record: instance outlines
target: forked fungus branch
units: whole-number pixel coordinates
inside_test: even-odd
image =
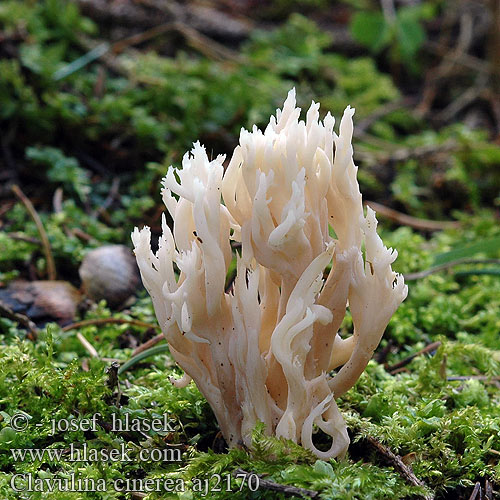
[[[150,249],[150,228],[135,229],[132,238],[143,281],[152,298],[158,321],[168,341],[173,356],[186,375],[173,383],[179,387],[193,380],[211,405],[228,445],[251,445],[251,432],[258,420],[264,423],[268,433],[295,441],[324,459],[345,455],[349,442],[346,426],[334,400],[350,389],[366,367],[390,319],[408,293],[403,278],[390,268],[398,253],[385,247],[377,233],[375,213],[369,208],[365,217],[353,160],[352,139],[354,110],[347,106],[337,135],[334,131],[334,118],[329,114],[320,122],[318,104],[312,102],[305,121],[300,120],[293,89],[282,107],[270,120],[264,132],[254,127],[251,132],[244,129],[225,173],[222,155],[210,161],[199,142],[184,156],[181,171],[170,167],[163,181],[163,200],[174,221],[173,233],[163,219],[163,231],[156,254]],[[232,291],[225,293],[226,274],[232,259],[231,240],[241,242],[241,254],[237,255],[237,274]],[[312,435],[316,426],[333,439],[329,451],[320,451],[313,443]],[[349,306],[355,329],[350,337],[342,339],[337,332]]]

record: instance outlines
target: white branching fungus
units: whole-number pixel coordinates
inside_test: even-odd
[[[171,382],[180,387],[193,380],[211,405],[229,446],[251,445],[251,432],[258,420],[264,423],[268,433],[293,440],[325,459],[344,455],[349,443],[346,426],[334,400],[352,387],[366,367],[390,319],[408,292],[403,279],[390,268],[398,253],[385,247],[377,234],[375,213],[369,208],[365,217],[353,159],[352,142],[354,109],[345,109],[338,135],[334,132],[334,118],[328,113],[322,122],[319,118],[319,105],[313,102],[304,121],[300,120],[294,89],[263,132],[254,127],[251,132],[242,129],[238,145],[224,173],[223,156],[210,161],[199,142],[184,157],[180,171],[170,167],[163,183],[163,200],[174,222],[172,232],[163,217],[163,231],[156,254],[150,250],[150,228],[135,229],[132,238],[143,281],[152,298],[158,320],[170,346],[172,355],[187,375]],[[237,255],[237,274],[231,290],[225,291],[226,274],[232,259],[231,240],[241,243],[241,253]],[[353,317],[354,332],[346,339],[337,334],[348,306]],[[318,428],[332,438],[329,451],[317,450],[312,435]]]

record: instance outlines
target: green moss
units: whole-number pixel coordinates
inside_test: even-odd
[[[316,490],[323,499],[354,499],[411,498],[423,491],[410,486],[366,444],[367,437],[378,439],[400,455],[410,457],[415,474],[442,498],[487,477],[499,490],[500,398],[496,377],[500,375],[498,343],[500,298],[499,276],[469,274],[482,266],[464,264],[409,282],[409,295],[390,322],[383,341],[388,367],[438,339],[443,343],[437,352],[416,357],[400,374],[390,375],[384,366],[371,362],[355,387],[338,402],[354,441],[345,460],[320,461],[295,444],[267,436],[262,425],[255,429],[253,451],[238,449],[223,453],[214,414],[193,383],[181,390],[171,386],[170,377],[181,375],[168,352],[146,358],[121,374],[119,388],[108,388],[106,370],[112,358],[123,362],[131,357],[134,345],[148,340],[154,332],[127,324],[90,325],[77,330],[96,348],[101,360],[90,358],[73,330],[64,333],[55,324],[42,331],[36,342],[26,340],[26,332],[13,321],[0,317],[0,498],[19,499],[9,484],[14,473],[33,473],[36,478],[71,477],[105,479],[109,486],[114,479],[182,479],[188,487],[184,493],[151,492],[147,498],[199,498],[193,490],[195,479],[211,479],[209,498],[274,499],[284,495],[261,488],[253,492],[232,474],[239,468],[275,482]],[[170,164],[179,165],[182,156],[196,138],[206,143],[211,155],[232,151],[241,127],[263,126],[293,85],[305,109],[313,98],[339,118],[347,103],[356,107],[356,124],[400,97],[392,78],[379,70],[373,57],[349,57],[331,52],[331,37],[305,16],[295,15],[275,29],[253,32],[234,60],[215,61],[186,50],[170,58],[151,51],[117,56],[120,75],[95,61],[59,81],[53,78],[54,73],[85,54],[80,36],[105,37],[90,20],[79,14],[74,2],[11,0],[0,3],[0,19],[4,36],[27,29],[28,36],[16,42],[20,57],[0,61],[0,126],[14,135],[7,138],[30,196],[35,191],[37,208],[48,236],[60,276],[77,283],[77,267],[87,250],[107,242],[130,244],[129,233],[138,222],[158,223],[156,207],[160,205],[159,181]],[[354,146],[363,193],[420,217],[460,219],[461,227],[429,234],[398,227],[379,217],[383,241],[400,252],[393,269],[406,274],[430,268],[444,256],[500,236],[497,213],[499,148],[484,133],[459,124],[435,131],[405,106],[374,121]],[[0,281],[29,276],[30,261],[42,272],[46,262],[40,245],[12,238],[11,232],[31,239],[40,237],[24,206],[18,203],[2,214],[0,237]],[[61,459],[14,460],[12,448],[67,450],[71,443],[86,444],[100,451],[128,447],[134,461],[72,462],[65,453]],[[166,413],[171,417],[173,432],[112,432],[107,425],[113,416],[151,419]],[[100,302],[81,319],[120,318],[156,322],[150,300],[144,293],[133,306],[117,313]],[[98,413],[102,416],[96,432],[75,431],[51,433],[52,419],[86,419]],[[87,498],[123,499],[126,495],[108,487],[106,493],[35,492],[28,497],[61,500]],[[134,460],[142,450],[163,449],[182,449],[181,463]],[[29,418],[28,430],[14,433],[10,419],[20,411]],[[271,16],[283,15],[284,9],[318,3],[282,0]],[[51,208],[55,189],[63,188],[62,210],[55,214]],[[228,491],[215,491],[215,473],[230,479]],[[480,248],[474,257],[500,258],[500,252],[494,248]],[[119,195],[109,201],[113,178],[120,175]],[[353,331],[349,313],[342,325],[343,333]],[[75,228],[88,234],[82,240]]]

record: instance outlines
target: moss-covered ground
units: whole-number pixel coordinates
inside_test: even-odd
[[[147,28],[121,27],[81,14],[78,2],[58,0],[5,0],[0,3],[0,184],[0,283],[5,286],[17,279],[45,279],[47,263],[35,222],[9,188],[17,183],[33,202],[47,233],[58,276],[79,286],[78,265],[88,250],[110,242],[129,245],[133,226],[148,223],[156,233],[160,227],[160,180],[169,164],[179,166],[182,155],[199,138],[213,155],[233,151],[241,126],[263,125],[293,85],[304,109],[314,99],[338,118],[347,103],[356,107],[355,155],[363,197],[413,216],[413,221],[379,215],[381,238],[400,252],[394,268],[407,276],[409,295],[392,319],[376,355],[354,388],[339,401],[353,443],[343,460],[320,461],[297,445],[267,437],[260,426],[254,432],[254,449],[226,450],[210,408],[193,384],[181,390],[173,387],[168,377],[181,374],[164,346],[124,367],[116,380],[111,363],[129,361],[135,348],[158,333],[151,301],[144,290],[125,308],[111,309],[104,301],[84,307],[75,320],[122,319],[123,323],[90,324],[68,330],[51,321],[38,327],[37,337],[14,319],[0,315],[0,499],[55,499],[196,498],[282,499],[294,493],[272,488],[277,484],[303,488],[302,494],[322,499],[481,498],[500,498],[500,259],[499,186],[500,151],[494,122],[482,101],[468,105],[476,120],[456,112],[450,118],[450,105],[473,84],[471,74],[458,74],[427,111],[416,106],[428,73],[440,63],[423,50],[450,7],[446,2],[419,2],[420,10],[398,9],[397,31],[388,31],[375,54],[363,47],[364,33],[383,18],[373,2],[273,2],[260,14],[245,12],[255,26],[239,40],[226,43],[215,37],[199,44],[200,33],[168,31],[146,37]],[[326,24],[351,16],[352,46],[344,51]],[[162,418],[169,417],[165,429],[112,429],[113,421]],[[105,491],[49,491],[57,478],[87,489],[105,484]],[[458,225],[429,230],[425,225],[427,220],[458,220]],[[85,446],[97,455],[76,461],[71,448]],[[420,484],[410,481],[389,453],[413,471]],[[102,46],[107,55],[94,59],[89,52],[94,46]],[[91,357],[82,336],[98,353]],[[351,326],[348,316],[341,328],[349,333]],[[479,50],[473,55],[478,61],[488,56]],[[127,320],[137,320],[154,326],[141,326]],[[139,42],[128,38],[142,32]],[[398,35],[402,25],[409,37]]]

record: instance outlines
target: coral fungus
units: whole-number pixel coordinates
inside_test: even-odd
[[[352,153],[353,109],[346,108],[337,135],[334,131],[334,118],[328,113],[322,122],[319,118],[319,105],[313,102],[303,122],[292,90],[276,117],[272,117],[264,132],[255,127],[251,132],[242,129],[239,142],[225,171],[222,155],[211,161],[199,143],[183,158],[181,171],[170,167],[163,183],[163,200],[174,221],[172,232],[163,217],[163,231],[156,254],[150,250],[150,228],[136,229],[132,236],[142,279],[153,300],[155,311],[173,356],[187,375],[173,382],[179,386],[193,380],[212,407],[228,445],[251,445],[251,431],[258,421],[264,422],[268,433],[295,441],[324,459],[344,455],[349,443],[346,426],[334,400],[352,387],[366,367],[390,319],[408,292],[403,279],[390,268],[398,253],[385,247],[377,233],[375,214],[369,207],[365,216]],[[237,257],[237,274],[231,290],[225,292],[225,278],[233,256],[231,241],[242,243]],[[311,438],[315,425],[332,438],[329,451],[320,451]],[[348,306],[355,326],[350,337],[342,339],[338,332]]]

